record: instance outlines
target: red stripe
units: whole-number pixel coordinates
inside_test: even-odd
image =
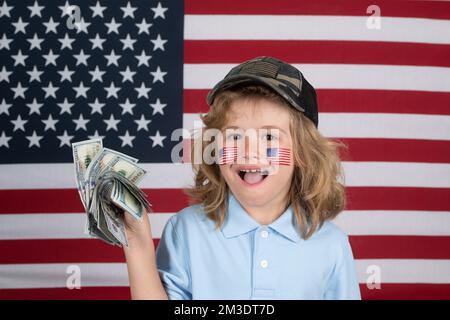
[[[80,199],[77,189],[42,189],[40,190],[0,190],[0,214],[5,213],[76,213],[85,212]],[[188,199],[182,189],[143,189],[151,203],[154,212],[176,212],[188,205]]]
[[[418,188],[396,187],[347,187],[347,202],[348,200],[347,210],[415,210],[438,211],[450,211],[450,189],[446,188]]]
[[[377,300],[381,299],[404,300],[442,299],[450,299],[450,284],[420,284],[416,283],[412,284],[396,284],[391,283],[387,284],[381,284],[381,290],[372,290],[368,289],[366,284],[360,284],[361,295],[363,300]]]
[[[341,148],[341,152],[340,156],[343,161],[362,161],[403,162],[443,163],[450,163],[450,141],[423,140],[403,139],[387,139],[365,138],[340,138],[335,140],[342,141],[348,148]]]
[[[370,235],[366,236],[351,236],[349,237],[355,259],[450,259],[450,236],[383,236],[379,236]]]
[[[0,264],[21,264],[44,263],[112,263],[125,262],[122,248],[105,244],[101,240],[91,239],[62,239],[40,240],[0,240]],[[350,241],[355,259],[450,259],[450,237],[440,236],[350,236]],[[159,239],[154,239],[155,249],[159,243]]]
[[[442,92],[408,91],[382,90],[330,89],[317,89],[319,112],[339,112],[372,113],[390,113],[450,115],[450,93]],[[205,100],[208,90],[204,90],[184,89],[184,113],[204,113],[208,112],[209,108]]]
[[[19,289],[0,289],[0,300],[10,300],[14,299],[21,300],[29,300],[36,299],[45,300],[49,299],[54,300],[61,300],[84,299],[88,300],[111,299],[131,299],[129,287],[84,287],[78,290],[70,290],[66,288]],[[450,299],[450,284],[382,284],[381,290],[369,290],[365,284],[360,284],[361,295],[363,300],[374,299]]]
[[[0,243],[0,264],[15,264],[38,263],[108,263],[125,262],[123,250],[121,247],[109,245],[98,239],[34,239],[30,240],[1,240]],[[156,248],[160,239],[153,239]]]
[[[412,162],[435,163],[450,163],[450,141],[430,140],[398,139],[364,138],[333,138],[333,140],[342,142],[348,147],[340,148],[340,158],[344,161],[371,161],[394,162]],[[189,163],[190,159],[188,153],[185,158],[185,163]],[[190,145],[187,141],[185,145]],[[190,150],[188,147],[186,150]]]
[[[114,300],[123,299],[127,300],[131,299],[131,296],[129,287],[83,287],[80,289],[76,289],[70,290],[66,288],[50,288],[28,289],[0,289],[0,300],[104,300]]]
[[[292,64],[369,64],[450,67],[450,46],[442,44],[427,44],[369,41],[301,40],[289,40],[277,41],[265,40],[184,40],[184,62],[191,64],[214,63],[230,63],[237,64],[258,56],[273,56]]]
[[[258,0],[236,1],[205,1],[185,0],[185,14],[217,14],[280,15],[333,15],[356,16],[370,16],[366,12],[368,7],[374,4],[374,1],[351,1],[347,0],[335,1],[331,0],[309,1],[275,0]],[[418,17],[440,19],[450,19],[450,3],[443,1],[384,1],[380,0],[375,2],[380,8],[382,17]]]
[[[450,163],[450,141],[440,140],[425,140],[403,139],[361,138],[333,138],[333,140],[343,142],[347,147],[340,148],[340,158],[344,161],[370,161],[393,162],[412,162],[435,163]],[[190,163],[190,139],[184,141],[186,153],[183,156],[184,163]]]
[[[450,211],[450,189],[442,188],[418,188],[396,187],[347,187],[348,210],[417,210],[440,211]],[[41,213],[82,213],[83,209],[76,189],[48,189],[46,190],[0,190],[0,214]],[[160,197],[150,197],[151,201],[156,209],[155,212],[177,212],[189,205],[189,199],[181,189],[164,189]],[[152,188],[152,192],[157,191]],[[22,200],[27,198],[27,202]],[[29,203],[33,204],[31,207]]]
[[[435,163],[450,163],[450,141],[440,140],[428,140],[376,138],[333,138],[333,140],[343,142],[347,147],[340,148],[340,158],[344,161],[366,161],[397,162],[412,162]],[[184,163],[190,163],[190,147],[189,140],[186,140],[185,145],[186,154],[183,157]]]

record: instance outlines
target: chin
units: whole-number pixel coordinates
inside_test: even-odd
[[[274,196],[273,191],[273,187],[271,190],[264,188],[254,189],[242,188],[242,186],[235,186],[234,188],[230,188],[235,196],[239,201],[251,206],[258,206],[263,205],[271,201],[272,197]]]
[[[260,182],[253,184],[247,183],[243,178],[242,174],[239,174],[239,170],[227,170],[223,172],[226,181],[230,189],[237,199],[243,204],[250,206],[261,206],[269,203],[277,197],[276,195],[281,191],[280,188],[285,180],[289,182],[289,177],[280,176],[280,171],[275,174],[264,176]]]

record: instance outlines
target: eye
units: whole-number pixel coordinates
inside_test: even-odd
[[[278,137],[272,134],[265,134],[263,137],[263,139],[270,141],[272,141],[278,139]]]
[[[235,141],[241,139],[241,134],[230,134],[227,136],[227,140],[231,140]]]

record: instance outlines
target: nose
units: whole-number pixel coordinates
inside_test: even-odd
[[[259,161],[261,157],[259,153],[259,149],[261,148],[258,141],[257,136],[247,135],[246,135],[243,142],[244,144],[244,157],[245,161],[249,164],[257,164]]]

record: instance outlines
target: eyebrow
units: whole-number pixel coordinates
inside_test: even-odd
[[[284,133],[285,134],[287,134],[287,132],[283,129],[277,126],[269,125],[264,126],[260,127],[260,129],[277,129]],[[230,129],[241,129],[240,127],[236,126],[228,126],[224,128],[223,129],[223,130]]]

